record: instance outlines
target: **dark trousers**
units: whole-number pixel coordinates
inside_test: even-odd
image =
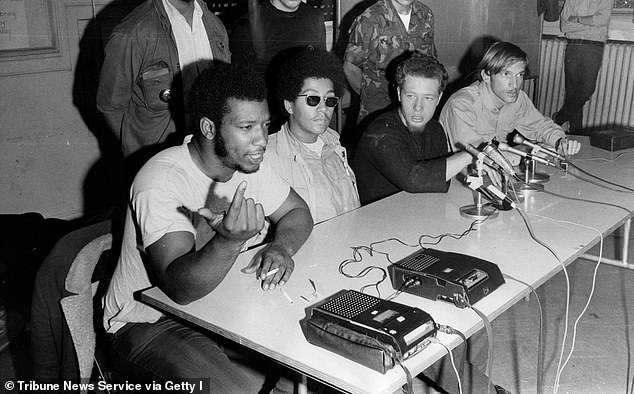
[[[564,104],[554,116],[554,121],[560,125],[567,121],[570,122],[570,131],[577,131],[582,128],[583,114],[583,107],[595,91],[598,74],[602,63],[604,44],[600,42],[581,40],[568,40],[565,52],[564,64],[565,80],[565,97]]]
[[[234,393],[238,394],[263,392],[280,393],[292,393],[294,389],[293,381],[287,376],[279,377],[291,373],[274,362],[244,347],[214,335],[205,333],[169,317],[163,317],[154,323],[129,323],[111,336],[111,350],[116,369],[129,381],[140,383],[163,382],[170,381],[174,382],[185,381],[195,382],[197,390],[201,381],[203,388],[196,393]]]

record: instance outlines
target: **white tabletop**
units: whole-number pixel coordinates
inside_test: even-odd
[[[352,279],[344,277],[338,269],[341,262],[352,257],[352,248],[393,237],[414,246],[422,234],[435,236],[445,233],[461,233],[469,227],[472,221],[460,216],[459,207],[473,203],[472,192],[454,180],[447,194],[411,194],[403,192],[317,225],[306,243],[295,256],[296,269],[290,281],[284,288],[293,301],[292,305],[278,289],[264,292],[255,277],[240,272],[254,254],[253,249],[241,255],[223,282],[209,295],[186,306],[176,305],[157,288],[148,289],[141,295],[144,301],[265,354],[307,375],[349,392],[362,393],[391,393],[406,382],[401,368],[393,368],[384,375],[307,342],[303,333],[303,323],[310,314],[310,304],[300,298],[314,292],[309,280],[316,282],[321,299],[343,289],[359,289],[380,279],[381,273],[376,269],[364,278]],[[503,273],[537,287],[562,269],[556,258],[546,249],[532,239],[519,213],[514,210],[504,212],[480,225],[478,230],[458,239],[444,238],[439,245],[425,245],[437,249],[467,254],[497,263]],[[525,212],[592,227],[607,235],[630,218],[631,214],[617,208],[566,200],[542,193],[533,193],[520,206]],[[528,215],[535,235],[553,249],[564,264],[568,264],[599,241],[599,235],[592,230]],[[630,187],[634,187],[634,151],[612,153],[589,147],[587,140],[582,151],[572,162],[597,175]],[[556,170],[537,169],[552,175],[545,189],[561,194],[603,201],[634,209],[634,194],[609,191]],[[429,313],[437,323],[449,325],[469,336],[482,327],[482,321],[473,311],[403,293],[393,300],[418,307]],[[476,307],[492,320],[528,293],[526,286],[508,279],[505,284],[477,303]],[[445,348],[433,344],[404,363],[415,375],[446,354]],[[384,255],[361,252],[362,262],[349,264],[345,272],[356,273],[371,265],[385,268],[390,264]],[[416,249],[404,246],[394,241],[374,245],[376,250],[388,252],[392,262],[409,254]],[[460,342],[457,337],[439,333],[438,338],[452,348]],[[379,287],[383,298],[394,292],[388,278]],[[366,289],[367,294],[377,295],[373,289]]]

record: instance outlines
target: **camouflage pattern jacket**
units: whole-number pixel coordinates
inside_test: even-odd
[[[350,38],[346,51],[344,60],[353,64],[361,69],[363,76],[360,89],[361,105],[359,116],[359,121],[370,113],[383,108],[390,104],[390,100],[386,73],[389,63],[404,52],[417,50],[425,54],[436,56],[433,27],[434,21],[431,9],[419,1],[415,0],[412,5],[411,16],[408,29],[406,29],[391,0],[379,0],[355,19],[350,31]]]

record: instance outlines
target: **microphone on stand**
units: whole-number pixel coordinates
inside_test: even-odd
[[[493,203],[496,203],[498,199],[505,203],[512,208],[516,208],[517,206],[514,200],[513,200],[506,194],[499,189],[495,185],[491,184],[485,186],[481,178],[479,177],[468,176],[466,179],[466,183],[471,189],[476,191]]]
[[[513,142],[517,144],[522,144],[530,147],[536,151],[542,151],[547,154],[555,158],[563,161],[566,160],[565,157],[563,157],[555,151],[532,142],[526,138],[517,131],[513,136]]]
[[[477,159],[482,160],[484,164],[489,166],[497,171],[501,173],[504,172],[504,169],[481,151],[469,144],[463,146],[459,144],[459,147],[465,150]]]
[[[501,167],[502,167],[504,171],[512,177],[517,178],[518,176],[516,172],[511,164],[497,148],[492,142],[486,144],[482,150],[482,152],[490,158]]]
[[[548,166],[557,167],[555,164],[546,159],[533,155],[530,153],[511,147],[507,143],[499,142],[498,147],[499,150],[509,152],[525,158],[529,160],[533,160]]]
[[[499,189],[495,186],[491,184],[491,185],[486,186],[486,189],[496,196],[501,200],[509,205],[513,208],[517,208],[515,201],[511,199],[508,195],[504,193]]]
[[[465,180],[468,187],[471,189],[476,191],[489,200],[489,201],[494,202],[496,201],[495,195],[484,186],[482,178],[478,176],[467,176]]]

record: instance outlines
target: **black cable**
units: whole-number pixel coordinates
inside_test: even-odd
[[[382,297],[378,286],[388,277],[387,272],[382,267],[376,266],[370,266],[364,267],[361,271],[356,274],[349,274],[344,271],[345,267],[350,264],[355,263],[361,262],[362,258],[358,250],[361,248],[367,250],[370,248],[362,247],[354,247],[353,250],[353,259],[347,259],[340,263],[338,270],[343,275],[348,278],[360,278],[364,277],[369,274],[372,270],[377,269],[382,273],[382,278],[374,284],[370,284],[362,286],[359,291],[363,293],[367,287],[375,287],[377,293],[379,298]]]
[[[476,230],[476,226],[485,222],[489,217],[487,216],[482,219],[478,219],[474,220],[466,230],[461,233],[446,233],[436,236],[425,235],[421,235],[418,240],[419,246],[423,249],[425,249],[424,244],[431,245],[436,245],[440,243],[445,237],[449,237],[453,239],[459,240],[470,233]],[[435,242],[425,242],[421,241],[426,237],[435,240]]]
[[[630,193],[630,192],[626,190],[622,190],[605,185],[591,179],[582,176],[571,171],[570,170],[567,174],[578,179],[599,187],[612,191],[619,193]]]
[[[394,241],[408,247],[419,247],[422,249],[426,249],[423,245],[422,238],[427,237],[437,240],[433,244],[435,245],[441,242],[445,237],[450,237],[454,239],[460,239],[475,230],[477,225],[485,222],[489,217],[482,219],[478,219],[472,222],[466,230],[458,234],[447,233],[435,236],[425,235],[421,235],[418,240],[418,245],[409,244],[399,239],[394,237],[370,243],[370,246],[357,246],[351,247],[353,258],[342,261],[339,265],[338,269],[341,274],[348,278],[360,278],[364,277],[374,269],[379,269],[382,273],[382,278],[375,283],[362,286],[359,291],[363,293],[368,287],[374,287],[379,297],[382,297],[378,286],[389,276],[384,268],[377,266],[368,266],[364,268],[357,274],[349,274],[344,271],[349,264],[361,262],[363,258],[360,251],[366,251],[371,257],[375,253],[383,255],[391,265],[395,263],[390,259],[389,253],[377,250],[375,246],[379,244]],[[396,294],[393,294],[389,297],[394,298],[400,294],[402,290],[398,290]]]
[[[630,192],[634,192],[634,189],[614,182],[606,180],[584,170],[570,161],[565,162],[577,170],[586,175],[596,179],[600,181],[626,190]]]
[[[569,200],[602,205],[612,207],[623,210],[629,214],[633,212],[632,211],[621,205],[594,200],[575,197],[568,196],[557,193],[544,189],[540,189],[531,184],[526,182],[522,180],[522,184],[523,184],[529,187],[533,190],[545,193],[546,194],[565,199]],[[515,192],[516,196],[518,194]]]

